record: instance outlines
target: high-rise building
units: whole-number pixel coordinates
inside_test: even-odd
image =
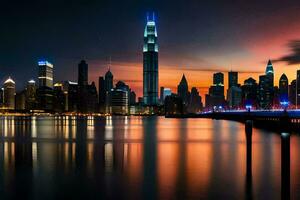
[[[160,87],[160,100],[159,98],[161,104],[162,102],[163,104],[164,100],[163,95],[164,87]]]
[[[189,104],[188,108],[188,112],[191,113],[196,113],[202,110],[203,105],[202,103],[202,99],[196,87],[192,87],[191,92]]]
[[[218,86],[224,86],[224,74],[220,72],[216,73],[214,73],[213,76],[213,85]]]
[[[271,60],[269,60],[266,68],[265,75],[269,77],[268,78],[270,82],[270,87],[274,87],[274,71],[273,66]]]
[[[23,111],[25,110],[26,96],[26,91],[24,90],[21,91],[16,93],[15,98],[15,109],[19,111]]]
[[[38,76],[39,84],[39,88],[45,87],[52,88],[53,88],[53,64],[45,60],[43,60],[38,62],[39,70],[39,78]]]
[[[154,13],[152,18],[151,20],[148,16],[147,21],[147,22],[144,33],[143,59],[143,94],[144,104],[152,106],[153,105],[157,105],[158,101],[158,50],[157,35],[157,31],[154,17]]]
[[[64,91],[68,92],[67,93],[67,100],[66,111],[71,112],[77,112],[78,110],[78,83],[70,81],[66,81],[64,84]]]
[[[286,75],[284,74],[282,74],[281,78],[280,76],[279,85],[279,99],[281,102],[284,101],[288,101],[288,79]]]
[[[0,107],[3,107],[4,99],[4,88],[0,88]]]
[[[296,104],[295,102],[296,106],[299,106],[300,104],[300,70],[297,70],[296,85]]]
[[[113,75],[111,71],[110,70],[110,69],[106,72],[105,77],[105,86],[106,92],[112,91],[110,90],[113,89]]]
[[[38,76],[39,82],[39,86],[37,92],[38,99],[39,109],[47,111],[51,111],[53,108],[53,65],[49,62],[44,60],[38,62],[39,72],[39,78]]]
[[[235,72],[231,71],[229,72],[228,73],[228,89],[232,87],[233,86],[237,86],[238,84],[238,72]]]
[[[177,92],[178,96],[182,99],[183,103],[183,104],[187,105],[189,102],[189,96],[188,85],[185,75],[183,74],[182,78],[177,88]]]
[[[80,86],[84,86],[88,85],[88,65],[85,60],[82,60],[78,65],[78,85]]]
[[[290,104],[294,105],[295,107],[296,103],[296,80],[293,80],[289,86],[289,98]]]
[[[15,82],[9,77],[4,83],[4,105],[5,109],[9,109],[11,110],[15,109],[15,92],[16,94],[15,86]]]
[[[258,99],[259,99],[258,94],[258,85],[256,81],[256,80],[251,77],[244,81],[244,85],[240,88],[242,88],[242,97],[244,105],[250,105],[254,107],[257,107]]]
[[[172,93],[171,89],[169,88],[164,88],[163,92],[163,96],[161,97],[163,97],[163,101],[164,101],[166,97],[171,95]]]
[[[25,109],[28,110],[32,110],[36,108],[37,101],[36,92],[36,84],[34,80],[29,80],[31,81],[28,81],[26,88],[25,97],[26,95],[25,102]]]
[[[129,97],[130,101],[130,105],[135,105],[136,103],[136,93],[133,91],[131,91],[130,94],[130,99]]]
[[[230,108],[232,108],[236,109],[237,108],[241,105],[242,101],[242,89],[240,87],[236,86],[232,85],[234,86],[231,86],[228,90],[228,104]]]
[[[105,81],[103,76],[99,77],[98,83],[99,99],[98,103],[99,103],[100,112],[103,113],[105,112],[105,106],[106,94],[106,90]]]
[[[213,84],[209,89],[209,94],[205,96],[206,107],[208,108],[219,107],[221,106],[222,108],[225,104],[224,87],[224,74],[220,72],[213,74]]]
[[[64,91],[63,87],[63,83],[55,83],[54,86],[54,91],[53,106],[53,110],[57,113],[61,113],[67,111],[67,92]]]
[[[121,114],[123,115],[128,114],[128,108],[129,104],[128,99],[128,93],[126,90],[114,88],[109,93],[109,110],[108,112],[112,114]]]

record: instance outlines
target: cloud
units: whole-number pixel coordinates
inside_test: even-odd
[[[286,55],[274,61],[275,62],[285,62],[289,65],[291,65],[300,64],[300,40],[293,40],[288,43],[288,47],[289,47],[291,52],[290,53],[289,55]]]

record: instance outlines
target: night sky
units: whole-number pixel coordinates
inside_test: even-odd
[[[239,78],[241,84],[249,75],[257,79],[259,74],[263,73],[268,59],[274,60],[275,80],[284,72],[289,76],[290,81],[295,78],[296,69],[300,67],[300,1],[278,1],[274,0],[264,1],[260,0],[240,1],[221,0],[215,1],[183,0],[138,0],[128,1],[124,0],[114,1],[89,0],[73,1],[56,0],[24,1],[1,0],[0,9],[0,78],[2,82],[10,75],[15,81],[19,89],[24,86],[25,81],[37,77],[37,59],[45,58],[54,64],[55,76],[55,81],[70,80],[77,81],[77,64],[84,58],[89,64],[90,81],[96,81],[98,76],[103,75],[107,69],[110,57],[112,61],[111,69],[116,80],[123,80],[128,84],[140,95],[142,90],[142,56],[143,34],[147,12],[155,11],[157,18],[159,49],[160,86],[170,87],[174,90],[180,80],[182,73],[186,74],[190,87],[194,86],[198,87],[203,95],[211,83],[213,72],[234,70],[242,72]]]

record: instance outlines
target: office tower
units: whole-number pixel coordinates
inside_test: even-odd
[[[67,107],[66,111],[71,112],[77,112],[78,110],[78,83],[70,81],[66,81],[63,86],[65,91],[67,91]]]
[[[133,91],[131,91],[130,94],[130,99],[129,97],[130,101],[130,105],[135,105],[136,103],[136,93]]]
[[[224,74],[220,72],[216,73],[214,73],[213,76],[213,85],[218,86],[224,86]]]
[[[126,90],[114,88],[109,93],[109,113],[112,114],[119,114],[124,115],[128,114],[128,93]]]
[[[300,70],[297,70],[296,85],[296,106],[300,105]]]
[[[99,77],[98,84],[99,101],[98,101],[100,109],[100,112],[103,113],[105,112],[105,107],[106,91],[105,82],[104,77],[100,76],[102,77]]]
[[[271,91],[271,82],[268,76],[264,75],[260,75],[262,76],[259,76],[259,104],[260,108],[265,109],[270,109],[272,108],[273,96],[273,87]]]
[[[53,102],[53,110],[57,113],[62,113],[66,111],[67,103],[67,91],[66,94],[63,88],[63,83],[56,83],[54,84],[54,88],[53,97],[54,95]]]
[[[296,84],[297,84],[296,82],[298,81],[294,80],[293,80],[289,86],[289,100],[290,104],[294,105],[295,107],[296,103],[296,87],[297,89]]]
[[[26,98],[26,90],[22,90],[22,91],[16,93],[15,98],[15,109],[19,111],[23,111],[25,110]]]
[[[228,73],[228,89],[232,87],[233,86],[237,86],[238,84],[238,72],[235,72],[231,71],[229,72]]]
[[[4,99],[4,88],[0,88],[0,107],[3,107]]]
[[[257,107],[258,99],[259,99],[258,94],[258,85],[256,81],[256,80],[251,77],[244,81],[244,85],[240,88],[242,88],[242,98],[244,105],[250,105],[254,107]]]
[[[172,93],[171,89],[169,88],[164,88],[163,93],[163,101],[164,101],[166,97],[171,95]]]
[[[266,68],[265,74],[268,78],[270,82],[269,85],[270,83],[270,87],[274,87],[274,71],[273,66],[271,60],[269,60]]]
[[[53,65],[49,62],[44,60],[38,62],[39,71],[38,75],[39,73],[38,81],[39,79],[39,86],[37,92],[38,99],[39,109],[47,111],[51,111],[53,108]]]
[[[85,60],[82,60],[78,65],[78,85],[80,86],[84,86],[88,85],[88,65]]]
[[[242,89],[239,87],[234,85],[232,86],[228,89],[228,104],[231,109],[236,109],[241,105],[242,101]]]
[[[209,94],[205,96],[206,107],[209,108],[219,107],[223,107],[225,105],[224,86],[224,74],[220,72],[213,74],[213,84],[209,89]]]
[[[163,103],[164,101],[163,95],[164,89],[164,87],[160,87],[160,103]]]
[[[111,71],[110,70],[110,69],[106,72],[105,77],[105,86],[106,92],[112,91],[110,90],[113,89],[113,75]]]
[[[286,75],[284,74],[282,74],[281,78],[280,76],[279,85],[279,98],[280,102],[287,101],[288,101],[288,79]]]
[[[16,93],[15,86],[15,82],[9,77],[4,83],[4,107],[5,109],[9,109],[11,110],[15,109],[15,91]]]
[[[157,105],[158,101],[158,54],[157,33],[156,26],[154,17],[154,13],[152,18],[151,20],[148,16],[147,21],[147,22],[144,33],[143,59],[143,94],[144,104],[147,105],[154,106],[152,105]]]
[[[37,101],[36,90],[36,84],[34,80],[30,80],[30,82],[29,80],[26,87],[25,98],[25,109],[28,110],[32,110],[36,108]]]
[[[87,86],[87,99],[86,104],[87,102],[86,111],[87,113],[91,113],[98,112],[99,108],[98,110],[98,95],[95,83],[93,81],[91,84]]]
[[[184,107],[182,99],[178,96],[174,94],[171,95],[166,97],[164,106],[165,110],[165,115],[183,114],[184,112]]]
[[[39,88],[45,87],[52,88],[53,88],[53,64],[50,63],[50,62],[43,60],[38,62],[39,71],[38,75],[39,73],[38,81],[39,79]]]
[[[182,78],[177,88],[177,92],[178,96],[182,99],[183,103],[183,104],[187,105],[189,101],[189,96],[188,85],[185,75],[183,74]]]
[[[200,96],[198,91],[197,88],[193,87],[192,86],[191,92],[189,104],[188,108],[188,112],[191,113],[196,113],[202,110],[203,104],[202,105],[202,100],[201,96]]]

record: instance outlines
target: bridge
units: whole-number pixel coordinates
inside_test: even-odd
[[[300,110],[255,110],[251,111],[241,110],[229,110],[231,111],[210,112],[206,112],[195,114],[170,115],[165,116],[168,118],[207,118],[219,120],[229,120],[236,121],[244,123],[249,120],[253,122],[254,126],[263,128],[267,128],[282,132],[283,131],[289,132],[296,131],[300,130]]]

